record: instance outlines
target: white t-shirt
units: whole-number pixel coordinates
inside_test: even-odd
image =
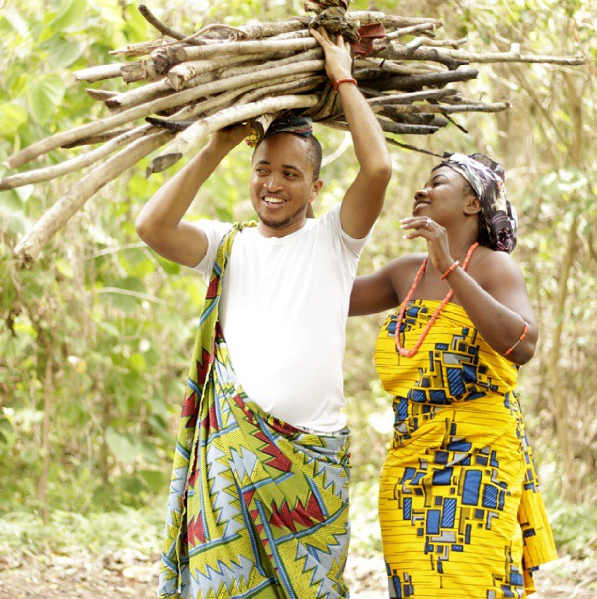
[[[224,276],[219,316],[235,372],[246,394],[263,409],[290,424],[323,432],[337,431],[345,426],[342,364],[345,350],[345,331],[350,294],[360,254],[368,238],[353,239],[341,229],[339,204],[319,219],[308,219],[299,231],[280,238],[262,236],[256,227],[245,228],[236,235]],[[232,225],[217,221],[201,220],[195,224],[208,236],[208,252],[195,269],[209,281],[220,242]]]

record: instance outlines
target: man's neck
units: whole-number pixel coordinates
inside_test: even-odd
[[[269,226],[262,221],[259,222],[258,231],[261,236],[268,238],[274,238],[272,237],[281,238],[292,234],[303,228],[307,219],[305,218],[300,221],[284,226],[278,227],[273,227]]]

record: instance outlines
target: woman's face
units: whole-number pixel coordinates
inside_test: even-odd
[[[416,216],[426,216],[443,225],[463,215],[471,198],[469,185],[465,178],[450,167],[440,166],[432,171],[424,187],[415,193],[412,214]]]

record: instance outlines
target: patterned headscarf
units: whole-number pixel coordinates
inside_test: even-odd
[[[480,243],[492,249],[509,253],[515,248],[517,240],[517,216],[514,208],[507,199],[504,182],[505,176],[503,167],[483,154],[477,153],[470,155],[446,152],[442,163],[434,168],[447,166],[462,175],[470,184],[481,203],[480,232]]]
[[[270,124],[265,132],[258,121],[255,123],[252,134],[247,139],[247,144],[253,147],[257,146],[262,140],[279,133],[290,133],[304,137],[308,137],[313,135],[312,119],[309,117],[303,117],[288,115],[288,116],[276,118]]]

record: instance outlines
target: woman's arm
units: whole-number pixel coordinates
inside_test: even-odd
[[[517,364],[524,364],[533,357],[538,336],[538,332],[523,276],[512,257],[504,252],[478,248],[476,257],[483,251],[481,259],[471,260],[471,266],[467,273],[460,267],[456,267],[445,279],[454,291],[455,296],[466,311],[472,323],[491,347],[498,353]],[[406,237],[410,239],[421,237],[426,239],[430,261],[441,275],[455,262],[450,252],[446,229],[433,220],[422,217],[413,217],[403,221],[403,228],[410,231]]]
[[[491,347],[498,353],[504,355],[511,347],[516,346],[506,357],[517,364],[524,364],[533,357],[538,337],[538,331],[523,275],[512,257],[504,252],[493,251],[486,254],[476,265],[474,273],[468,274],[460,268],[455,269],[447,279],[455,294],[476,328]],[[518,341],[527,327],[523,340]],[[470,274],[475,274],[476,281]]]

